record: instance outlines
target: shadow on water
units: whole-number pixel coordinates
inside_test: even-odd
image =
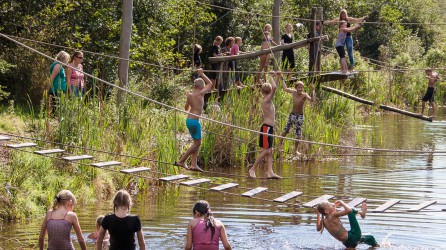
[[[390,209],[388,213],[369,213],[365,220],[359,220],[363,233],[372,233],[387,249],[446,249],[446,241],[444,237],[446,226],[446,212],[438,212],[446,206],[446,154],[417,155],[411,154],[404,155],[381,153],[381,156],[340,157],[336,161],[310,163],[294,162],[284,163],[276,162],[276,173],[288,178],[281,180],[250,179],[239,177],[246,174],[247,169],[242,167],[218,170],[237,175],[230,181],[240,183],[240,187],[231,189],[226,193],[208,191],[204,188],[166,185],[157,191],[149,191],[134,198],[136,205],[131,212],[139,215],[142,221],[145,240],[149,249],[180,249],[184,247],[187,224],[192,216],[191,208],[197,200],[204,199],[210,202],[215,217],[223,221],[226,226],[230,242],[234,249],[344,249],[343,245],[335,240],[326,232],[319,234],[316,230],[315,224],[316,216],[312,209],[300,207],[302,203],[324,194],[331,194],[340,199],[350,200],[355,197],[367,197],[370,211],[390,199],[401,199],[401,203]],[[440,121],[430,123],[397,115],[388,115],[376,117],[355,129],[367,140],[371,147],[378,147],[422,150],[446,150],[446,143],[444,139],[446,132],[446,122]],[[36,246],[41,219],[24,224],[7,226],[1,231],[0,246],[6,249],[26,248],[30,246]],[[95,219],[97,215],[111,212],[109,203],[76,208],[85,236],[95,228]],[[304,192],[303,196],[284,204],[233,195],[258,186],[268,187],[270,191],[254,196],[271,200],[285,193],[296,190]],[[423,201],[437,199],[438,203],[418,213],[406,213],[407,209]],[[213,181],[217,182],[229,179],[212,176]],[[93,249],[93,243],[89,242],[88,248]],[[441,113],[438,119],[446,119]],[[348,221],[343,220],[344,224],[348,226]],[[357,248],[367,249],[365,245]]]

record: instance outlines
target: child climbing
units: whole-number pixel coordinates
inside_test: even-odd
[[[219,250],[219,238],[222,242],[225,250],[230,250],[232,249],[228,241],[227,235],[223,223],[213,217],[210,207],[207,201],[201,200],[194,204],[193,210],[193,219],[189,222],[187,232],[187,242],[184,250],[192,250],[192,246],[194,250]]]
[[[425,70],[426,76],[428,79],[428,87],[426,92],[422,100],[422,107],[420,115],[423,116],[425,107],[425,103],[428,102],[432,107],[432,116],[430,117],[434,118],[435,116],[436,110],[436,106],[434,100],[435,91],[436,87],[436,83],[439,78],[438,74],[431,69],[432,68],[428,68]]]
[[[323,201],[317,205],[317,231],[322,233],[324,228],[336,239],[340,241],[348,248],[354,248],[361,243],[367,244],[373,247],[379,247],[380,245],[376,241],[374,237],[370,235],[362,235],[359,225],[356,218],[356,213],[360,214],[363,219],[366,217],[367,206],[366,202],[363,202],[361,212],[351,208],[342,201],[339,200],[332,204],[327,201]],[[349,232],[345,229],[339,217],[345,216],[348,215],[350,226]],[[339,211],[335,208],[340,205],[343,207],[343,211]]]
[[[302,128],[304,120],[304,107],[307,100],[311,102],[315,102],[315,95],[314,86],[315,85],[311,84],[311,96],[304,92],[304,85],[302,81],[298,81],[295,85],[295,89],[289,88],[286,85],[284,81],[282,81],[283,90],[288,93],[292,94],[293,100],[293,108],[288,118],[284,131],[281,136],[285,137],[291,128],[293,124],[296,126],[295,133],[295,139],[302,139]],[[298,157],[302,154],[298,150],[299,141],[295,141],[295,152]],[[278,147],[279,151],[282,151],[283,142],[283,138],[280,138]]]

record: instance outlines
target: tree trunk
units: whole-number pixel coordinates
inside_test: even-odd
[[[132,19],[133,0],[123,0],[122,10],[122,22],[121,29],[119,59],[119,64],[118,68],[119,86],[125,88],[128,82],[129,57],[130,46],[130,42],[132,30],[132,25],[133,17]],[[118,90],[117,104],[119,107],[122,102],[124,92],[122,90]]]

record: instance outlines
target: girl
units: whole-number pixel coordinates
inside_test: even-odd
[[[58,62],[53,62],[51,66],[50,67],[50,71],[51,83],[48,90],[49,90],[49,94],[54,97],[61,94],[66,92],[67,91],[67,87],[65,70],[62,65]],[[55,59],[61,62],[67,64],[70,59],[70,57],[68,53],[64,51],[60,51],[56,57]]]
[[[282,63],[284,66],[284,68],[288,68],[288,64],[289,66],[289,68],[293,69],[295,66],[295,62],[294,53],[293,49],[287,49],[289,50],[284,50],[282,56]],[[281,43],[282,45],[287,44],[289,44],[293,42],[292,35],[293,28],[291,24],[289,24],[289,23],[285,25],[285,34],[282,35]]]
[[[238,72],[237,65],[237,60],[233,60],[235,61],[232,61],[232,68],[235,72],[235,84],[238,88],[242,88],[244,86],[241,81],[240,73]],[[235,37],[235,42],[231,49],[231,55],[239,55],[240,53],[240,48],[242,44],[242,38],[240,37]]]
[[[339,25],[339,31],[338,36],[336,42],[336,49],[340,57],[340,61],[341,69],[342,74],[346,74],[348,73],[348,69],[347,62],[345,56],[345,51],[344,46],[346,38],[348,33],[354,31],[358,29],[363,25],[359,24],[354,27],[347,27],[347,22],[342,21]]]
[[[69,93],[70,93],[77,97],[77,96],[81,96],[82,98],[84,91],[84,80],[83,67],[81,63],[83,60],[83,53],[80,51],[76,51],[71,58],[71,60],[69,66],[71,67],[67,67],[66,73],[67,80],[67,84],[69,87]]]
[[[223,40],[224,39],[220,36],[216,36],[215,38],[212,46],[211,49],[210,57],[222,56],[221,55],[221,49],[220,45],[222,44]],[[212,90],[216,90],[217,74],[218,67],[218,63],[213,63],[212,65],[211,63],[212,71],[209,78],[211,79],[212,85]]]
[[[96,231],[91,233],[87,236],[87,238],[97,241],[97,240],[99,236],[99,231],[103,220],[105,216],[103,215],[99,215],[96,220]],[[109,240],[109,235],[110,234],[106,233],[102,245],[102,250],[108,250]]]
[[[207,201],[201,200],[196,203],[193,208],[193,214],[194,218],[189,222],[187,233],[187,242],[184,250],[192,250],[192,246],[194,250],[219,250],[219,237],[224,245],[224,250],[230,250],[232,249],[228,241],[224,225],[218,220],[214,219],[211,212],[210,207]]]
[[[340,241],[348,248],[354,248],[360,243],[364,243],[369,245],[373,247],[378,247],[380,246],[376,241],[374,237],[370,235],[365,235],[364,237],[361,233],[361,230],[355,216],[358,212],[364,220],[366,214],[367,206],[365,202],[362,205],[362,211],[357,211],[351,208],[342,201],[338,200],[334,204],[330,204],[327,200],[322,202],[317,205],[317,230],[322,233],[324,228],[327,228],[328,232],[336,239]],[[348,215],[350,226],[350,231],[347,231],[343,226],[340,220],[340,216]],[[336,208],[339,204],[345,209],[342,211],[337,211]]]
[[[140,250],[145,250],[145,244],[142,231],[141,224],[139,217],[129,214],[132,201],[128,192],[124,190],[120,190],[115,195],[113,201],[113,207],[114,213],[105,216],[99,230],[99,236],[97,240],[96,247],[97,250],[101,250],[105,234],[108,229],[110,236],[110,250],[133,250],[136,248],[134,236],[136,232]]]
[[[82,234],[77,215],[73,211],[76,200],[75,196],[68,190],[61,190],[56,196],[54,200],[52,209],[48,211],[42,224],[39,239],[39,250],[44,250],[44,245],[45,235],[48,231],[48,250],[55,249],[70,249],[74,250],[74,247],[71,241],[70,234],[71,229],[73,226],[81,249],[86,250],[86,244]]]
[[[262,40],[261,49],[269,49],[272,45],[277,46],[277,45],[273,40],[271,34],[272,27],[271,24],[266,24],[262,35]],[[270,57],[270,53],[268,53],[268,54],[260,56],[260,67],[259,72],[256,76],[256,84],[261,84],[260,79],[260,75],[258,75],[262,72],[267,72],[268,70],[268,66]]]

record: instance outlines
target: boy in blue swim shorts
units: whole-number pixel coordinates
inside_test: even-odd
[[[201,144],[202,135],[201,130],[201,125],[199,120],[199,116],[201,116],[203,110],[204,100],[204,94],[208,92],[212,89],[212,82],[203,72],[201,68],[196,71],[200,77],[194,80],[194,88],[193,92],[187,94],[187,100],[185,106],[185,110],[189,112],[188,116],[186,120],[186,125],[193,139],[193,145],[182,155],[180,160],[175,164],[186,169],[199,171],[203,171],[197,164],[198,155]],[[186,161],[191,155],[191,166],[189,167],[187,166]]]

